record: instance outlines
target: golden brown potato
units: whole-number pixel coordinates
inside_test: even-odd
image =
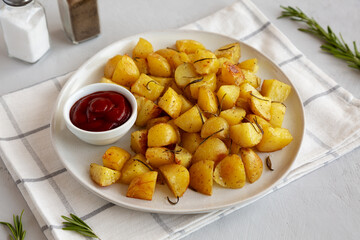
[[[267,97],[259,96],[252,95],[250,98],[250,108],[254,114],[255,114],[265,119],[266,120],[270,120],[271,116],[270,109],[271,111],[271,99]]]
[[[171,118],[168,116],[162,116],[160,117],[154,118],[149,120],[146,125],[146,129],[149,129],[155,125],[161,123],[167,123]]]
[[[183,40],[177,40],[176,43],[176,47],[179,52],[184,52],[188,54],[190,53],[194,53],[197,49],[205,49],[204,45],[201,43],[195,40],[189,40],[185,39]]]
[[[227,58],[227,59],[231,60],[232,63],[237,63],[239,60],[241,56],[241,51],[240,44],[238,43],[231,43],[233,44],[228,44],[216,50],[215,53],[216,57],[220,58],[223,57]]]
[[[261,94],[266,97],[269,97],[272,101],[283,102],[286,100],[289,95],[291,91],[291,86],[279,81],[275,79],[267,79],[269,80],[264,80],[264,81],[261,88]]]
[[[137,176],[136,177],[132,179],[128,188],[126,196],[132,198],[142,199],[147,200],[152,200],[152,197],[154,193],[158,174],[156,171],[150,171]]]
[[[221,73],[220,78],[223,86],[224,85],[235,85],[239,86],[244,80],[244,75],[241,69],[235,65],[229,62],[224,62],[221,67]]]
[[[125,163],[121,171],[120,183],[121,182],[126,184],[130,184],[131,181],[136,177],[146,172],[149,172],[150,170],[149,166],[147,165],[145,156],[141,154],[137,154],[134,156]]]
[[[115,69],[111,80],[123,86],[129,87],[139,78],[140,74],[139,70],[133,59],[127,55],[125,55],[121,57],[121,58],[118,62]]]
[[[191,63],[183,63],[177,67],[174,74],[176,83],[180,88],[184,88],[186,85],[190,83],[191,79],[198,76],[198,73],[196,73],[195,69]]]
[[[239,155],[235,154],[232,154],[227,156],[218,163],[215,168],[214,173],[214,178],[215,182],[219,184],[221,186],[228,188],[241,188],[245,185],[246,179],[246,177],[244,165]]]
[[[138,113],[135,125],[140,126],[145,126],[148,120],[158,117],[161,114],[162,110],[161,108],[152,101],[148,99],[144,99],[142,103],[142,101],[138,102],[142,104],[139,112]]]
[[[131,156],[127,151],[119,147],[113,146],[109,148],[108,148],[102,157],[103,163],[104,166],[114,170],[120,171],[124,164]]]
[[[202,75],[213,73],[217,73],[219,66],[219,62],[215,54],[208,50],[202,49],[197,49],[194,53],[193,64],[195,68],[196,72]]]
[[[267,127],[271,127],[272,125],[267,121],[263,118],[257,115],[253,114],[248,114],[246,117],[249,121],[255,124],[256,124],[256,122],[260,125],[261,129],[263,129]]]
[[[262,137],[263,137],[260,129],[255,124],[248,122],[246,123],[241,123],[230,127],[230,137],[234,142],[242,147],[252,147],[256,145],[261,141]]]
[[[262,96],[261,95],[250,83],[246,82],[245,82],[240,85],[240,93],[239,97],[246,100],[247,101],[249,101],[252,95],[258,96]]]
[[[229,109],[235,106],[235,104],[240,94],[240,89],[238,86],[234,85],[224,85],[220,87],[217,93],[217,96],[219,100],[221,109]]]
[[[119,171],[113,170],[109,168],[99,165],[95,163],[91,163],[90,166],[90,176],[92,180],[100,186],[105,187],[103,186],[108,186],[114,183],[119,179],[121,174]]]
[[[261,141],[256,146],[257,150],[261,152],[271,152],[279,150],[283,148],[289,144],[293,139],[292,135],[291,134],[288,129],[282,128],[278,128],[268,127],[263,129],[264,133]]]
[[[156,53],[150,53],[147,57],[147,58],[149,73],[154,76],[163,77],[170,77],[172,73],[172,71],[170,65],[166,59],[160,55]]]
[[[166,90],[170,85],[171,85],[174,80],[174,78],[170,77],[163,77],[149,76],[156,81],[161,85],[165,87]]]
[[[148,131],[146,129],[142,129],[142,130],[135,131],[131,133],[131,149],[136,153],[138,153],[145,154],[147,147],[147,135]]]
[[[163,165],[174,163],[175,157],[174,158],[174,153],[168,149],[164,147],[151,147],[146,150],[146,152],[145,156],[147,160],[152,167],[158,168]]]
[[[174,54],[175,56],[178,52],[176,50],[168,48],[163,48],[165,49],[160,49],[155,52],[163,57],[167,60],[171,67],[172,71],[175,71],[176,68],[173,61]]]
[[[115,56],[109,59],[106,64],[104,70],[104,77],[110,79],[112,79],[112,77],[118,63],[122,57],[121,55],[115,55]]]
[[[180,98],[182,102],[181,106],[181,110],[180,114],[182,114],[187,111],[194,106],[193,105],[188,99],[186,99],[183,95],[179,95]]]
[[[208,86],[211,91],[215,91],[216,89],[216,84],[217,80],[215,72],[204,76],[191,79],[191,80],[188,86],[190,89],[191,97],[194,99],[198,99],[198,96],[199,88],[203,86]],[[186,89],[187,88],[183,89],[186,90]]]
[[[250,113],[251,111],[249,103],[247,99],[243,98],[241,96],[238,98],[235,104],[237,108],[238,107],[243,109],[247,112],[245,113]],[[240,91],[240,95],[241,95],[241,89]]]
[[[116,83],[109,79],[105,77],[102,77],[100,81],[100,83],[109,83],[118,85],[120,85]],[[128,87],[126,87],[124,88],[128,89]]]
[[[253,59],[248,59],[238,64],[238,65],[241,69],[250,71],[254,73],[256,73],[258,69],[258,64],[257,64],[258,62],[256,58],[251,58]]]
[[[286,110],[286,106],[282,103],[278,102],[272,102],[271,105],[270,114],[271,116],[269,121],[272,126],[275,127],[282,127],[282,125],[284,118]]]
[[[171,125],[174,129],[177,135],[177,140],[178,138],[177,144],[180,144],[181,142],[181,135],[180,130],[176,124],[175,125],[174,119],[172,119],[168,121],[167,124]]]
[[[222,140],[227,139],[229,136],[229,125],[227,121],[223,118],[221,117],[214,117],[207,119],[207,120],[204,124],[201,130],[201,135],[200,133],[201,138],[206,138],[210,136],[216,137],[221,139]]]
[[[154,101],[158,99],[158,98],[162,93],[164,89],[164,86],[163,86],[157,82],[157,81],[145,74],[141,74],[139,78],[136,81],[131,87],[131,92],[140,96],[142,96],[150,100]]]
[[[178,139],[178,136],[175,129],[170,124],[164,123],[160,123],[148,129],[148,147],[159,147],[166,146],[172,144],[177,143]]]
[[[192,154],[195,152],[199,145],[203,140],[200,136],[200,134],[196,132],[197,133],[193,133],[183,132],[181,135],[181,145],[185,148]]]
[[[198,100],[197,102],[199,107],[206,113],[210,113],[214,114],[217,113],[218,109],[218,102],[216,97],[213,91],[207,86],[201,86],[198,91]]]
[[[189,171],[184,166],[176,164],[169,164],[167,165],[163,165],[159,167],[159,169],[162,175],[163,175],[168,186],[174,195],[176,197],[180,197],[184,194],[187,189],[189,185],[190,179]]]
[[[210,160],[215,162],[216,163],[220,161],[223,158],[228,155],[228,150],[224,142],[219,139],[220,138],[210,137],[210,138],[206,140],[198,146],[198,147],[193,155],[192,162],[194,163],[203,160]]]
[[[133,58],[134,61],[139,70],[140,74],[147,74],[149,73],[148,69],[147,60],[143,58],[135,57],[137,58]]]
[[[173,55],[171,59],[175,69],[184,63],[189,63],[191,61],[188,55],[184,52],[177,52],[177,53]]]
[[[133,58],[143,58],[143,59],[147,58],[148,55],[154,51],[153,48],[152,44],[150,42],[143,38],[139,38],[139,40],[135,47],[134,46],[133,52],[132,54]]]
[[[177,144],[174,150],[175,158],[175,163],[179,164],[187,168],[189,167],[191,163],[192,155],[186,148],[182,147],[181,146]]]
[[[245,169],[246,175],[250,183],[252,183],[256,181],[261,177],[263,170],[263,163],[259,156],[251,149],[249,148],[242,148],[240,149],[240,153]]]
[[[244,82],[246,82],[250,84],[255,88],[258,88],[259,87],[261,83],[261,79],[252,72],[248,70],[242,70],[242,71],[244,75]]]
[[[175,123],[178,127],[187,132],[199,132],[201,129],[203,125],[206,120],[206,118],[203,114],[199,107],[196,105],[184,113],[174,120]]]
[[[221,112],[219,116],[223,118],[228,122],[229,126],[235,125],[240,123],[244,118],[246,115],[246,111],[242,108],[234,107],[236,108],[233,108],[222,111]]]
[[[190,176],[190,187],[196,191],[207,195],[212,195],[213,181],[213,177],[214,161],[204,160],[195,163],[191,166],[189,170]]]
[[[162,97],[160,99],[158,103],[158,106],[164,110],[169,116],[173,118],[177,118],[180,115],[182,107],[182,101],[178,94],[170,87],[169,87]]]

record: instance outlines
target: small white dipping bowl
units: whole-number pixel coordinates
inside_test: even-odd
[[[132,93],[123,87],[114,84],[106,83],[97,83],[89,85],[82,88],[77,91],[66,100],[63,110],[63,114],[67,128],[76,136],[80,139],[88,143],[95,145],[105,145],[114,143],[127,133],[131,129],[135,122],[137,117],[137,103],[135,98]],[[81,129],[77,127],[71,122],[70,117],[70,110],[73,105],[81,98],[90,94],[94,93],[99,91],[112,91],[117,92],[121,94],[129,101],[132,111],[130,118],[124,123],[120,126],[116,128],[106,131],[96,132],[88,131]]]

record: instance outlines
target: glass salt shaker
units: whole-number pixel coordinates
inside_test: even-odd
[[[37,62],[50,48],[50,42],[44,8],[39,3],[34,0],[2,0],[5,4],[0,10],[0,21],[3,29],[3,33],[9,56],[31,63]]]
[[[97,4],[97,0],[58,0],[58,4],[61,18],[64,30],[68,38],[75,44],[94,38],[100,34],[100,27],[98,11]]]

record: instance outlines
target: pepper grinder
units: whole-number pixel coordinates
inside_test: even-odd
[[[100,26],[98,13],[97,0],[58,0],[58,4],[61,18],[64,30],[68,38],[75,44],[94,38],[100,34]]]

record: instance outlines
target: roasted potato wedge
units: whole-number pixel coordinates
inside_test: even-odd
[[[90,166],[90,176],[93,181],[100,186],[105,187],[103,186],[108,186],[118,181],[121,175],[121,174],[119,171],[115,170],[99,165],[95,163],[91,163]]]
[[[167,165],[163,165],[159,167],[159,169],[162,174],[163,175],[168,186],[174,195],[176,197],[180,197],[184,194],[188,187],[190,182],[190,178],[189,171],[184,166],[176,164],[169,164]]]
[[[232,154],[227,156],[218,163],[215,168],[214,173],[214,181],[220,185],[221,186],[228,188],[241,188],[245,185],[246,179],[246,175],[244,165],[239,155],[235,154]]]
[[[175,129],[170,124],[166,123],[160,123],[148,129],[148,147],[160,147],[165,146],[179,142],[178,141],[178,135]]]
[[[154,171],[149,171],[151,172],[146,172],[133,178],[128,188],[126,196],[132,198],[134,198],[146,200],[152,200],[152,197],[154,193],[157,179],[158,172]]]
[[[263,163],[261,159],[252,149],[248,148],[241,148],[240,150],[240,154],[244,165],[247,178],[248,179],[250,183],[254,183],[256,181],[261,177],[263,170]]]
[[[104,166],[114,170],[120,171],[124,164],[131,156],[127,151],[119,147],[113,146],[109,148],[108,148],[102,157],[103,163]]]
[[[206,160],[202,160],[192,164],[189,170],[190,176],[190,187],[196,191],[200,193],[208,195],[212,195],[213,181],[213,177],[214,161]]]

